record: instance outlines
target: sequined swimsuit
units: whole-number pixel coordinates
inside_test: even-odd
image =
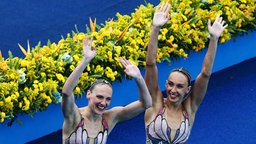
[[[181,122],[179,129],[177,129],[175,136],[172,140],[171,137],[171,129],[168,125],[167,121],[166,120],[163,116],[164,110],[165,112],[165,107],[163,107],[158,113],[154,120],[148,125],[146,129],[147,135],[147,143],[154,144],[175,144],[184,143],[188,140],[190,133],[190,127],[188,115],[186,111],[184,109],[183,111],[184,121]]]
[[[90,142],[90,137],[88,135],[88,131],[87,133],[86,129],[83,129],[84,125],[84,119],[82,118],[80,122],[74,132],[71,133],[69,137],[65,140],[65,144],[89,144]],[[93,144],[106,144],[108,135],[108,127],[107,123],[105,119],[102,119],[102,121],[103,131],[100,131],[96,137],[95,136]]]

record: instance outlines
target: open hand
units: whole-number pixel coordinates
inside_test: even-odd
[[[166,2],[167,3],[163,3],[159,9],[159,6],[156,7],[156,10],[154,14],[153,20],[153,24],[154,26],[158,26],[160,27],[164,25],[169,19],[170,17],[169,12],[170,8],[170,4]]]
[[[96,52],[96,48],[94,47],[92,47],[92,43],[93,39],[91,38],[90,40],[87,36],[83,42],[83,49],[84,57],[86,58],[90,58],[91,59],[95,56]]]
[[[141,74],[139,68],[135,65],[133,64],[128,60],[124,58],[120,58],[120,61],[124,67],[125,68],[124,71],[126,74],[134,78],[139,77]]]
[[[228,25],[229,24],[224,25],[224,21],[222,17],[220,17],[219,13],[216,17],[215,21],[214,21],[213,25],[211,25],[211,21],[209,19],[208,22],[208,29],[211,36],[212,37],[216,39],[218,39],[224,30]]]

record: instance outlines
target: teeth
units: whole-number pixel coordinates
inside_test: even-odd
[[[172,98],[176,98],[176,96],[175,95],[171,95]]]
[[[102,110],[106,107],[103,106],[99,106],[97,107]]]
[[[169,93],[171,94],[169,95],[173,98],[176,98],[178,96],[174,94]]]

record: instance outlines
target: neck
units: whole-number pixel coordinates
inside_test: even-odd
[[[102,115],[97,114],[90,109],[89,107],[85,107],[81,113],[83,116],[84,117],[88,119],[90,121],[94,121],[95,122],[99,120],[101,120]]]
[[[171,111],[175,113],[175,112],[179,112],[182,108],[182,106],[180,102],[172,102],[168,100],[167,99],[166,106],[167,107],[169,111]]]

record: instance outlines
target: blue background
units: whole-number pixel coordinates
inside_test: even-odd
[[[256,52],[255,47],[256,33],[251,31],[249,36],[245,35],[238,38],[235,43],[232,39],[230,42],[220,45],[218,49],[213,71],[214,73],[211,79],[205,99],[199,109],[188,144],[193,144],[208,143],[206,144],[235,143],[256,143],[254,131],[256,128],[255,94],[256,90],[255,84],[256,80],[255,74]],[[14,56],[24,57],[17,44],[18,43],[25,47],[29,39],[31,47],[35,46],[40,40],[44,46],[49,38],[53,42],[57,42],[68,33],[75,29],[76,24],[79,31],[85,32],[85,26],[89,24],[89,16],[93,19],[97,17],[97,24],[102,23],[109,18],[115,18],[116,12],[129,15],[137,7],[141,4],[145,4],[143,0],[132,1],[126,0],[64,0],[66,1],[56,0],[52,1],[46,0],[37,1],[29,0],[3,0],[0,4],[0,14],[1,18],[0,25],[1,35],[0,40],[0,49],[4,57],[8,58],[8,50],[11,50]],[[20,144],[24,143],[45,144],[61,143],[61,130],[63,119],[59,103],[55,105],[50,105],[47,111],[37,113],[34,117],[24,116],[20,117],[23,122],[22,126],[16,123],[11,128],[4,124],[0,124],[0,141],[9,144]],[[108,143],[113,144],[138,144],[145,142],[145,136],[143,118],[143,114],[129,121],[121,123],[111,132]],[[158,64],[159,68],[159,72],[162,76],[159,80],[161,89],[164,90],[164,83],[170,70],[175,67],[183,66],[191,72],[194,80],[201,68],[201,65],[206,49],[198,53],[192,53],[188,59],[182,59],[169,66],[165,63]],[[114,92],[111,107],[119,105],[124,105],[137,99],[137,89],[134,80],[124,80],[123,83],[113,83]],[[85,98],[76,101],[79,106],[85,106],[87,102]],[[154,0],[146,1],[156,5],[160,1]],[[141,70],[144,75],[144,69]]]

